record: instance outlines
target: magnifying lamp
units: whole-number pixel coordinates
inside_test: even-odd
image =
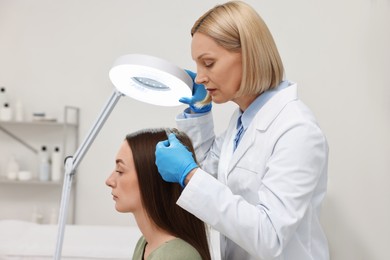
[[[57,243],[54,258],[56,260],[60,259],[62,250],[67,212],[72,184],[76,169],[113,109],[121,97],[125,95],[147,103],[162,106],[177,106],[182,104],[178,100],[183,97],[192,95],[192,79],[184,70],[165,60],[152,56],[141,54],[129,54],[117,58],[109,72],[109,77],[115,88],[112,94],[85,139],[76,151],[74,155],[66,158],[65,163],[65,170],[61,201],[58,224]]]

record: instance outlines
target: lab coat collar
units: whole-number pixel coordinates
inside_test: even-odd
[[[290,102],[297,99],[297,87],[296,83],[292,83],[290,82],[288,87],[282,89],[264,104],[258,112],[248,127],[239,144],[237,148],[233,154],[228,168],[228,173],[230,173],[238,162],[245,154],[248,149],[254,144],[254,140],[256,137],[255,131],[266,131],[269,126],[278,115],[285,106]],[[237,111],[235,114],[236,118],[241,114]],[[232,121],[237,122],[237,119]]]
[[[256,115],[261,109],[271,98],[282,90],[291,85],[288,81],[282,81],[277,87],[266,91],[257,97],[241,115],[241,121],[244,128],[246,130],[251,122],[252,122]]]
[[[269,100],[258,112],[256,116],[253,121],[257,123],[254,124],[258,130],[265,131],[282,110],[288,103],[294,100],[298,99],[297,92],[297,84],[289,82],[289,86],[280,90],[279,92],[274,95],[274,97]]]

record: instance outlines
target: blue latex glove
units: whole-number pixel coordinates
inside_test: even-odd
[[[168,135],[168,140],[160,141],[156,146],[155,157],[156,155],[156,164],[159,172],[163,179],[168,182],[180,183],[183,188],[185,185],[184,181],[186,177],[193,169],[199,166],[196,164],[192,154],[177,138],[175,134],[172,133]]]
[[[199,104],[200,101],[204,100],[207,94],[207,90],[205,89],[204,85],[200,84],[196,84],[195,81],[196,73],[193,72],[188,70],[185,70],[190,77],[192,78],[193,82],[193,84],[192,97],[183,97],[179,99],[179,101],[185,104],[189,105],[191,110],[196,113],[204,113],[210,111],[212,106],[211,102],[203,105]]]

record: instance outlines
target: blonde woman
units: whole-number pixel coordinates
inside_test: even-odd
[[[328,143],[312,112],[297,96],[297,84],[283,79],[284,73],[283,64],[272,36],[263,20],[252,7],[242,1],[231,1],[212,8],[197,20],[191,30],[192,38],[191,53],[197,68],[197,73],[187,72],[194,78],[193,97],[183,97],[180,101],[190,106],[176,119],[179,129],[187,133],[193,141],[199,163],[193,160],[179,140],[173,135],[156,145],[156,164],[162,177],[167,181],[179,183],[185,187],[177,203],[182,207],[213,227],[221,234],[221,259],[265,259],[322,260],[329,259],[327,240],[320,224],[320,210],[327,188]],[[211,102],[220,104],[232,101],[238,105],[225,132],[217,138],[214,134],[212,108]]]

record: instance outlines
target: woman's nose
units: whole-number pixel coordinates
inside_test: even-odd
[[[105,183],[106,185],[112,188],[114,186],[114,182],[112,176],[113,178],[112,174],[106,179]]]
[[[195,81],[196,84],[205,84],[207,81],[207,77],[204,73],[199,70],[198,70],[197,74],[194,81]]]

